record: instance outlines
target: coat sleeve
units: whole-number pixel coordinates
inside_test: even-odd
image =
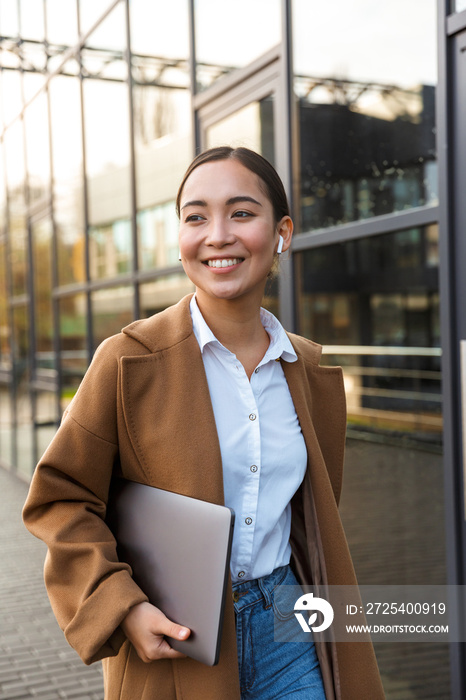
[[[115,541],[104,520],[112,469],[118,457],[116,406],[118,371],[118,357],[115,351],[116,339],[109,339],[98,350],[54,438],[37,466],[23,512],[24,524],[33,534],[44,541],[48,547],[44,570],[45,582],[53,610],[67,640],[87,664],[108,656],[115,656],[126,638],[119,625],[131,607],[148,599],[133,580],[129,566],[118,561]]]

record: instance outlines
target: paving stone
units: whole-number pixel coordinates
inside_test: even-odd
[[[14,475],[0,467],[0,700],[96,700],[104,699],[101,665],[85,666],[67,643],[52,613],[43,581],[43,566],[46,549],[44,544],[30,535],[24,527],[21,517],[21,510],[27,494],[27,486]]]

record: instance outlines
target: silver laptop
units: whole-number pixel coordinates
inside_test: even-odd
[[[107,521],[117,540],[119,558],[131,566],[134,578],[152,604],[161,609],[168,618],[191,629],[191,636],[185,641],[167,639],[173,648],[212,667],[218,662],[235,513],[229,508],[119,478],[113,479],[108,506]]]

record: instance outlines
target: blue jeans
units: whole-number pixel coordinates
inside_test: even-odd
[[[240,676],[241,700],[325,700],[325,696],[319,663],[313,641],[300,628],[294,616],[292,604],[287,611],[279,609],[274,599],[274,591],[277,586],[300,586],[289,566],[278,568],[269,575],[260,579],[233,584],[233,595],[236,620],[237,645]],[[279,620],[282,631],[284,625],[289,627],[289,634],[281,632],[280,637],[299,641],[282,642],[274,641],[275,620]]]

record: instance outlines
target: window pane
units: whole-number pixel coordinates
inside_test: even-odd
[[[87,80],[84,84],[84,101],[86,162],[88,181],[89,209],[89,219],[92,226],[104,225],[114,220],[128,217],[130,213],[130,145],[128,91],[127,84],[94,80]]]
[[[138,226],[139,265],[141,269],[170,266],[178,262],[177,230],[178,226],[174,210],[173,201],[183,174],[193,155],[193,144],[191,123],[190,82],[188,59],[188,4],[186,0],[176,0],[170,3],[148,3],[143,0],[132,0],[130,7],[136,178]],[[153,26],[158,26],[157,42],[153,41]]]
[[[86,33],[95,25],[112,3],[112,0],[78,0],[79,4],[80,24],[81,33]],[[118,13],[121,14],[121,8],[122,2],[117,7]],[[99,40],[105,43],[104,39],[101,35]],[[107,36],[107,40],[110,42],[112,38]],[[117,30],[116,26],[112,29]]]
[[[436,4],[434,0],[397,0],[379,5],[375,13],[372,0],[360,0],[355,4],[341,0],[324,4],[315,0],[296,0],[293,4],[295,90],[297,100],[300,140],[300,167],[301,231],[362,219],[435,202],[437,198],[437,178],[435,144],[436,25]]]
[[[184,273],[181,273],[161,278],[148,283],[140,285],[141,313],[141,317],[147,317],[163,310],[169,306],[175,304],[184,296],[190,293],[194,292],[194,286]]]
[[[3,118],[3,124],[8,125],[19,113],[23,106],[21,76],[19,72],[11,70],[5,70],[1,72],[1,79],[3,96],[1,105],[1,109]],[[7,95],[9,99],[5,99]]]
[[[171,201],[148,209],[139,211],[137,219],[139,244],[139,264],[141,269],[146,269],[176,265],[179,257],[178,238],[179,222],[175,210],[175,202]]]
[[[36,0],[20,0],[19,6],[20,8],[20,12],[21,34],[22,38],[33,39],[39,41],[44,41],[44,3]]]
[[[322,365],[342,365],[348,406],[348,428],[343,491],[340,510],[359,582],[363,585],[395,585],[446,584],[442,442],[441,367],[439,324],[438,263],[435,253],[438,227],[419,228],[310,250],[296,256],[298,294],[299,332],[324,345]],[[395,697],[398,691],[415,687],[417,698],[448,697],[448,645],[380,644],[375,647],[387,697]],[[400,666],[400,657],[407,661]]]
[[[246,65],[280,42],[281,12],[279,0],[239,0],[227,6],[215,0],[195,0],[195,26],[197,67],[196,74],[198,91],[204,90],[224,75],[235,69]]]
[[[83,174],[81,111],[80,89],[78,79],[59,75],[51,79],[49,87],[51,111],[52,155],[54,178],[53,188],[54,198],[54,217],[57,230],[59,285],[85,281],[84,245],[84,209],[82,180]]]
[[[462,11],[466,9],[466,0],[452,0],[453,2],[453,11],[458,12]]]
[[[119,332],[133,320],[134,302],[134,288],[129,287],[118,287],[96,291],[92,295],[92,312],[94,343],[94,349],[106,338]]]
[[[273,108],[274,99],[272,95],[260,101],[254,101],[234,113],[210,126],[207,130],[207,147],[222,146],[226,144],[236,147],[244,146],[258,152],[271,162],[275,163],[274,142],[274,115]]]
[[[47,36],[49,43],[71,46],[75,44],[78,40],[77,21],[77,0],[46,0]]]
[[[12,426],[11,395],[9,383],[0,382],[0,458],[6,465],[13,465],[12,442],[13,437]]]
[[[6,186],[5,173],[4,152],[3,143],[0,143],[0,236],[4,231],[6,223]],[[0,84],[0,91],[1,89],[1,82]]]
[[[129,220],[120,220],[106,226],[92,227],[89,232],[90,262],[90,272],[92,280],[112,277],[131,271],[132,251],[132,244],[131,225]]]
[[[13,318],[13,327],[14,371],[17,427],[15,436],[16,440],[17,462],[18,472],[28,478],[31,476],[34,464],[32,422],[32,409],[29,385],[30,377],[29,352],[29,319],[27,306],[14,307]]]
[[[19,35],[18,12],[18,0],[3,0],[0,4],[0,26],[2,35],[15,37]]]
[[[57,402],[55,393],[50,391],[38,391],[35,396],[36,431],[37,453],[34,458],[36,462],[40,459],[46,448],[47,448],[57,429],[59,422],[57,407]]]
[[[8,306],[7,302],[8,298],[7,279],[6,256],[6,248],[5,241],[0,238],[0,369],[8,370],[11,366],[11,358],[10,335],[9,327]]]
[[[64,410],[73,397],[86,370],[88,365],[86,316],[87,318],[87,302],[85,294],[63,297],[59,302],[60,348],[60,363],[62,392],[61,401]]]
[[[25,189],[24,147],[22,121],[17,121],[5,132],[5,148],[7,175],[7,183],[9,199],[9,219],[8,224],[10,244],[10,261],[12,280],[12,288],[13,296],[21,295],[27,293],[27,253],[28,247],[26,213]]]
[[[50,195],[50,153],[47,96],[42,91],[25,110],[26,148],[30,205],[40,199]]]
[[[438,238],[437,227],[410,230],[311,250],[298,256],[299,316],[300,332],[324,344],[331,363],[343,364],[348,402],[349,422],[355,430],[381,434],[404,433],[414,440],[429,445],[440,445],[442,435],[438,268],[427,263],[428,250],[434,230]]]
[[[43,376],[55,380],[56,378],[53,339],[52,287],[52,219],[46,218],[33,223],[32,228],[34,264],[34,283],[35,287],[34,294],[36,342],[36,368],[44,372]]]

